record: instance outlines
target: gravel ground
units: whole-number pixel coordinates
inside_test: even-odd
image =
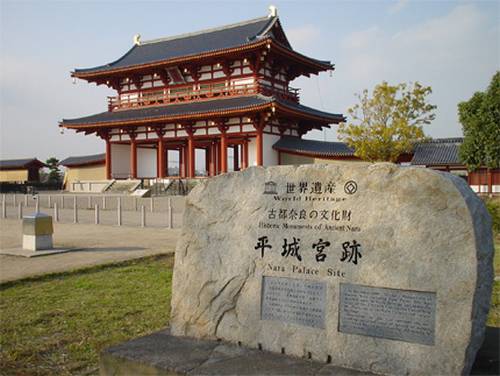
[[[30,258],[14,256],[0,255],[0,283],[49,273],[67,271],[97,265],[137,258],[151,255],[174,252],[179,230],[171,230],[164,228],[123,227],[103,225],[54,223],[54,246],[65,248],[77,248],[81,250],[67,253]],[[0,224],[0,249],[21,248],[22,240],[22,221],[12,219],[1,219]]]

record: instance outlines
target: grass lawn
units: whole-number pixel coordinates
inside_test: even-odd
[[[500,281],[496,280],[498,281],[494,281],[492,297],[491,304],[487,325],[496,327],[500,327]],[[497,234],[495,238],[495,251],[494,266],[495,276],[500,276],[500,234]]]
[[[92,268],[84,271],[54,275],[0,286],[0,309],[1,317],[0,340],[0,374],[25,375],[48,375],[97,374],[99,353],[104,347],[164,328],[169,319],[173,257],[164,256],[123,263],[118,265]],[[500,281],[495,281],[493,296],[488,325],[500,327]],[[500,242],[496,242],[495,269],[500,276]]]
[[[98,374],[98,357],[101,349],[115,343],[152,332],[167,326],[169,318],[173,258],[166,256],[122,263],[118,265],[93,268],[78,272],[59,274],[0,286],[0,309],[1,317],[0,340],[0,374],[31,375]]]

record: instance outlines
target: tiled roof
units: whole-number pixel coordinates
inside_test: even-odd
[[[325,118],[333,123],[342,121],[343,116],[339,114],[333,114],[320,111],[296,103],[285,101],[281,101],[277,98],[259,95],[245,96],[222,99],[218,99],[203,101],[196,101],[177,104],[171,104],[162,106],[148,107],[136,109],[110,112],[110,111],[105,112],[85,117],[73,119],[62,119],[61,126],[88,125],[94,125],[136,121],[145,120],[162,120],[162,118],[172,118],[180,116],[186,116],[227,111],[242,110],[250,110],[254,107],[262,106],[267,104],[276,103],[291,111],[294,111],[318,117]]]
[[[415,146],[411,163],[413,165],[463,165],[459,158],[458,154],[459,148],[463,141],[463,138],[443,138],[439,139],[435,139],[419,143]],[[342,142],[335,142],[311,140],[302,139],[297,137],[283,137],[272,146],[277,150],[306,154],[321,157],[354,157],[354,150],[346,144]]]
[[[78,165],[93,164],[101,162],[105,162],[105,154],[103,153],[101,154],[90,155],[82,156],[74,156],[66,158],[60,162],[58,163],[61,165],[69,167]]]
[[[117,111],[110,112],[110,111],[75,119],[63,119],[62,125],[71,125],[76,124],[81,125],[129,121],[160,118],[170,116],[179,116],[192,114],[230,110],[243,109],[252,106],[257,106],[272,102],[272,97],[254,96],[248,96],[244,97],[237,97],[225,99],[220,99],[204,101],[197,101],[153,107],[146,107],[137,109]]]
[[[417,144],[414,150],[414,155],[411,161],[411,165],[423,165],[427,166],[434,165],[463,165],[459,158],[459,148],[463,141],[463,138],[443,138],[441,139],[436,139]]]
[[[294,153],[302,153],[320,157],[354,157],[354,150],[349,147],[343,142],[332,142],[312,140],[303,139],[295,137],[286,136],[277,141],[273,146],[274,149],[282,151],[288,151]]]
[[[0,160],[0,169],[5,169],[26,168],[31,164],[35,163],[39,165],[41,167],[45,166],[45,164],[37,159],[35,158],[29,158],[27,159],[20,159],[4,160]]]
[[[217,28],[171,37],[142,42],[133,46],[127,53],[117,60],[108,64],[86,69],[75,69],[75,74],[84,73],[103,72],[111,70],[130,67],[138,65],[155,63],[168,60],[241,47],[257,42],[266,38],[272,37],[271,27],[280,22],[277,17],[263,17],[246,21]],[[318,63],[331,65],[328,62],[312,59]],[[291,50],[289,45],[283,46]]]

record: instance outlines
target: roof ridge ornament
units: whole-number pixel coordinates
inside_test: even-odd
[[[276,17],[277,17],[278,13],[278,10],[276,6],[272,5],[270,5],[268,9],[269,9],[269,13],[268,16],[269,18]]]
[[[137,46],[141,45],[141,40],[140,42],[141,35],[139,34],[135,34],[133,38],[133,41],[134,45],[138,45]]]

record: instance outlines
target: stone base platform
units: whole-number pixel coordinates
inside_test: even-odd
[[[188,338],[171,336],[168,329],[108,348],[101,353],[100,366],[100,376],[129,375],[170,375],[269,375],[359,376],[373,374],[339,367],[324,363],[256,350],[216,341],[204,341]],[[499,375],[499,328],[487,328],[486,338],[482,347],[478,354],[472,371],[473,375]]]
[[[78,248],[59,248],[55,247],[57,248],[53,248],[45,250],[40,250],[34,251],[21,248],[5,249],[0,250],[0,255],[18,256],[23,257],[29,257],[27,258],[45,256],[56,254],[71,252],[81,250]]]

